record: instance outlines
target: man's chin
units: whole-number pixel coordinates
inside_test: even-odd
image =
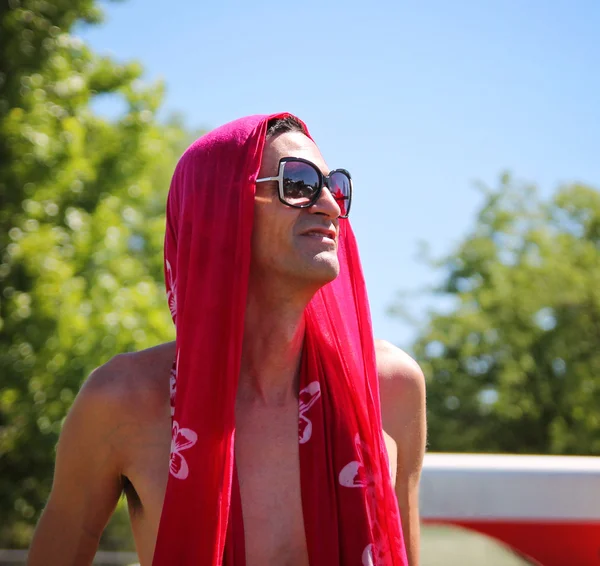
[[[310,267],[306,270],[306,274],[319,281],[321,285],[325,285],[336,279],[340,271],[340,266],[337,255],[336,253],[326,252],[328,253],[322,253],[314,257],[310,263]]]

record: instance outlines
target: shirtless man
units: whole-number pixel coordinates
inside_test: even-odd
[[[52,492],[35,533],[28,559],[29,566],[91,565],[101,535],[123,491],[127,498],[133,532],[141,566],[152,564],[167,485],[172,434],[169,377],[176,351],[175,342],[134,353],[118,355],[90,374],[72,406],[60,436]],[[256,184],[251,274],[260,281],[254,292],[249,291],[245,325],[243,352],[235,409],[235,449],[244,521],[247,566],[273,564],[308,565],[308,559],[303,522],[298,454],[298,368],[302,350],[298,321],[290,330],[290,314],[259,309],[268,300],[260,293],[275,294],[276,274],[290,270],[289,254],[314,254],[316,244],[295,232],[297,223],[339,227],[340,205],[325,187],[310,208],[290,208],[281,203],[270,182]],[[424,377],[418,365],[405,353],[386,342],[376,340],[376,360],[385,443],[389,457],[409,564],[419,566],[419,531],[418,488],[426,437]],[[316,145],[291,121],[270,121],[258,178],[275,177],[281,157],[301,157],[315,164],[325,173],[329,171]],[[335,253],[319,250],[319,286],[329,282],[335,269]]]

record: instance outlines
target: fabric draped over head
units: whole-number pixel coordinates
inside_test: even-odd
[[[245,561],[243,522],[234,458],[235,404],[240,368],[250,264],[255,185],[264,148],[268,121],[288,114],[253,116],[237,120],[208,133],[189,147],[177,165],[168,195],[165,246],[165,274],[169,306],[176,328],[176,358],[171,375],[172,438],[169,476],[153,562],[154,566],[220,565],[243,566]],[[373,338],[366,289],[354,236],[348,220],[340,220],[339,246],[340,276],[317,292],[305,311],[306,328],[299,390],[299,439],[301,491],[307,546],[311,565],[407,565],[404,542],[383,439]]]

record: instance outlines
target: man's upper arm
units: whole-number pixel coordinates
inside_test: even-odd
[[[114,359],[93,372],[80,391],[65,421],[58,443],[52,491],[35,533],[29,554],[28,564],[32,566],[73,565],[90,564],[96,552],[100,536],[117,503],[121,490],[121,478],[115,444],[117,438],[119,406],[123,406],[116,383],[119,361]]]
[[[411,566],[417,566],[419,559],[419,494],[418,490],[426,444],[426,422],[425,379],[419,365],[403,351],[386,342],[377,341],[377,357],[383,425],[384,430],[393,438],[397,445],[397,465],[396,492],[402,518],[404,534]]]

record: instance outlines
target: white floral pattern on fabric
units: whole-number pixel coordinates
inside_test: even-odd
[[[373,546],[372,544],[369,544],[364,550],[362,554],[362,565],[365,566],[375,566],[375,564],[373,558],[372,550]]]
[[[367,487],[367,482],[364,477],[365,476],[364,463],[362,452],[362,443],[357,432],[355,438],[355,443],[358,459],[350,462],[343,467],[338,476],[339,482],[343,487],[356,488]]]
[[[317,381],[313,381],[299,392],[299,443],[304,444],[309,441],[312,435],[312,423],[306,415],[307,412],[321,396],[320,383]]]
[[[197,440],[197,433],[188,428],[179,428],[177,421],[173,421],[171,449],[170,462],[170,473],[178,479],[186,479],[189,474],[189,468],[187,462],[181,453],[182,451],[190,448],[196,444]]]
[[[371,528],[374,541],[365,548],[362,554],[362,566],[382,566],[388,563],[390,552],[389,545],[382,536],[382,531],[376,519],[378,501],[382,500],[381,486],[374,476],[371,470],[366,468],[371,464],[365,465],[365,455],[369,462],[371,457],[368,446],[361,441],[358,432],[355,436],[355,443],[357,458],[344,466],[340,472],[338,478],[341,486],[349,488],[363,488],[368,515],[372,518]]]
[[[166,267],[167,271],[167,298],[169,307],[173,321],[175,322],[177,312],[176,289],[176,281],[173,276],[172,268],[168,260],[165,260]]]

